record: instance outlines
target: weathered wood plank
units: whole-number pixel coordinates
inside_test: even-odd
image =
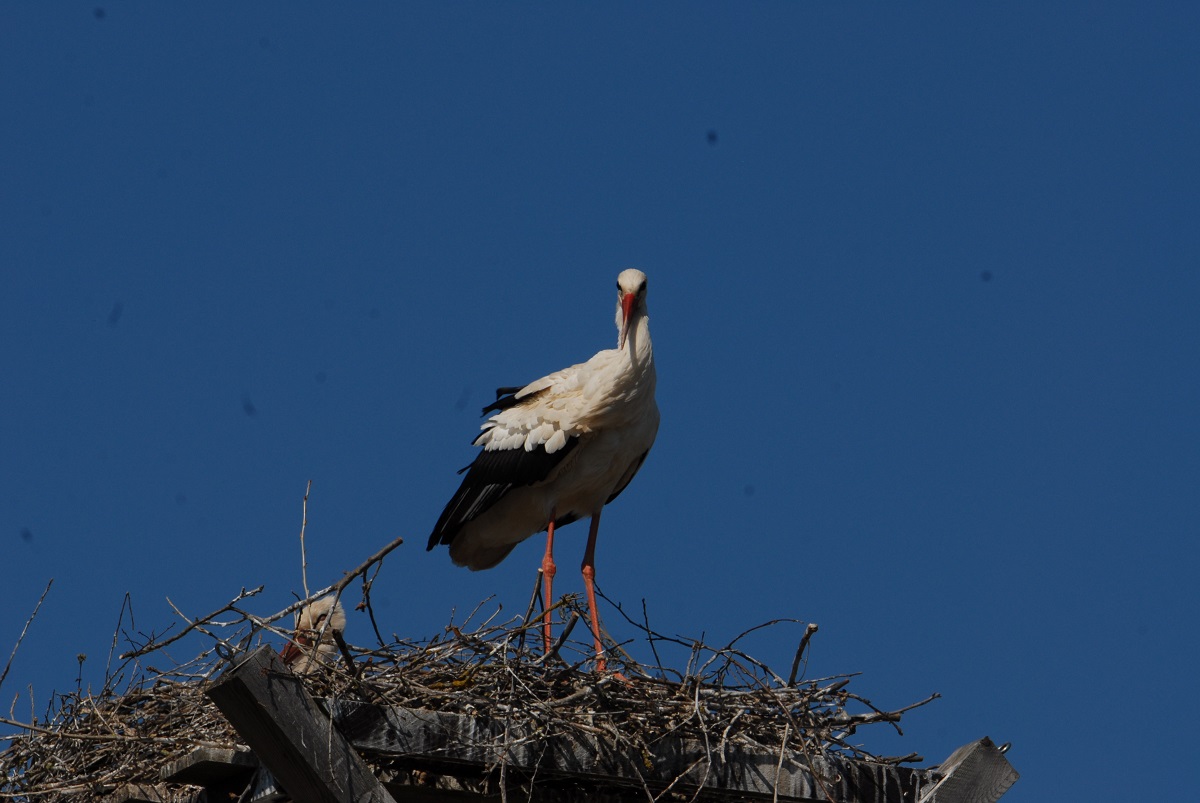
[[[204,794],[198,791],[170,790],[165,785],[153,784],[126,784],[118,789],[113,793],[103,798],[103,803],[194,803]]]
[[[290,800],[289,795],[283,790],[270,772],[264,767],[260,766],[255,774],[246,799],[251,803],[272,803]]]
[[[708,748],[698,740],[665,738],[654,744],[653,754],[643,754],[619,745],[611,738],[582,733],[547,736],[495,721],[458,714],[330,700],[330,712],[341,731],[362,751],[439,772],[485,772],[503,763],[509,771],[547,779],[566,779],[641,789],[643,781],[655,793],[673,782],[675,791],[703,789],[706,793],[764,798],[778,797],[789,801],[828,800],[868,803],[910,803],[938,779],[928,771],[826,757],[807,758],[802,752],[788,751],[784,754],[749,750],[730,744]]]
[[[252,803],[286,798],[286,794],[280,790],[274,778],[252,753],[231,749],[202,747],[168,764],[159,772],[163,780],[175,783],[186,783],[204,788],[211,800],[221,800],[231,796],[239,799],[248,791],[248,800]]]
[[[161,769],[160,775],[163,780],[178,783],[185,783],[205,787],[220,783],[225,783],[235,779],[248,779],[250,775],[259,765],[258,760],[250,753],[230,749],[201,747],[176,760],[169,763]]]
[[[980,740],[958,748],[938,769],[943,778],[920,799],[920,803],[994,803],[1018,780],[1019,775],[1003,754],[987,736]]]
[[[201,747],[181,758],[169,763],[161,769],[160,774],[164,781],[189,784],[203,788],[210,801],[233,799],[247,800],[251,803],[267,803],[288,797],[279,788],[273,777],[252,753],[233,749]]]
[[[320,707],[307,693],[298,678],[286,667],[272,648],[265,646],[250,654],[219,677],[205,691],[283,788],[299,803],[394,803],[393,799]]]

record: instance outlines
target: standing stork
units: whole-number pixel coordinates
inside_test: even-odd
[[[447,543],[453,563],[475,570],[489,569],[503,560],[518,543],[543,529],[548,534],[542,565],[545,609],[543,631],[546,650],[550,648],[550,609],[554,574],[553,542],[556,529],[585,517],[592,517],[582,568],[598,672],[606,670],[594,592],[594,554],[602,508],[624,490],[641,466],[653,444],[659,424],[659,413],[654,397],[656,380],[646,304],[647,280],[643,272],[629,268],[618,275],[616,322],[619,331],[616,349],[603,350],[588,360],[518,387],[499,388],[496,401],[482,409],[484,414],[494,411],[473,443],[483,449],[469,467],[458,490],[446,505],[429,538],[428,548]]]

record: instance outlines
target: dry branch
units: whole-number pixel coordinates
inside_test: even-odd
[[[53,583],[53,579],[51,579],[42,593],[32,612],[26,621],[3,670],[0,674],[0,686],[2,686],[4,680],[7,676],[17,652],[27,632],[30,625],[36,616],[41,606]]]
[[[384,547],[338,581],[292,604],[271,616],[260,619],[237,607],[242,600],[256,595],[263,590],[263,585],[247,591],[243,588],[237,597],[222,608],[188,623],[181,631],[168,638],[151,639],[145,644],[122,654],[121,659],[135,658],[158,651],[203,626],[223,624],[216,621],[217,617],[230,612],[239,614],[243,620],[266,626],[294,613],[314,600],[330,595],[339,597],[352,580],[361,576],[365,579],[366,573],[392,551],[403,543],[403,538],[398,538]]]

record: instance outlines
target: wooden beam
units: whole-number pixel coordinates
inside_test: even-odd
[[[268,770],[297,803],[396,803],[320,706],[311,697],[271,647],[263,646],[247,656],[211,684],[205,691]]]
[[[238,799],[254,803],[274,803],[278,801],[290,801],[290,796],[285,792],[267,769],[260,766],[253,777],[249,790],[248,796]]]
[[[160,777],[165,781],[190,784],[206,787],[238,780],[247,780],[260,763],[251,753],[231,749],[200,747],[180,758],[167,764],[160,772]]]
[[[163,784],[126,784],[102,799],[103,803],[195,803],[203,798],[203,793],[198,790],[191,791],[183,790],[171,790]]]
[[[702,790],[714,796],[802,801],[829,801],[861,803],[913,803],[921,789],[936,783],[938,777],[928,771],[829,757],[807,757],[800,751],[751,750],[731,744],[708,746],[696,739],[664,738],[654,743],[652,756],[620,745],[614,739],[581,732],[548,736],[495,720],[458,714],[330,700],[330,712],[341,731],[361,750],[406,768],[451,774],[483,774],[504,763],[509,777],[535,779],[540,783],[567,781],[583,786],[641,790],[643,782],[655,794],[671,785],[674,792]]]
[[[942,779],[920,798],[920,803],[995,803],[1015,782],[1020,776],[1007,760],[1005,756],[987,736],[957,749],[938,769]]]
[[[186,755],[169,763],[160,770],[160,777],[167,782],[203,787],[209,801],[240,799],[249,787],[256,772],[260,771],[260,763],[250,752],[221,748],[201,747],[195,749]]]

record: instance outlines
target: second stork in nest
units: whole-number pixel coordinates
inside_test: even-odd
[[[346,627],[346,616],[340,602],[333,597],[325,597],[315,601],[297,611],[295,630],[291,639],[280,652],[283,661],[292,667],[293,672],[304,675],[313,673],[319,664],[335,662],[338,649],[335,643],[335,632],[340,635]]]

